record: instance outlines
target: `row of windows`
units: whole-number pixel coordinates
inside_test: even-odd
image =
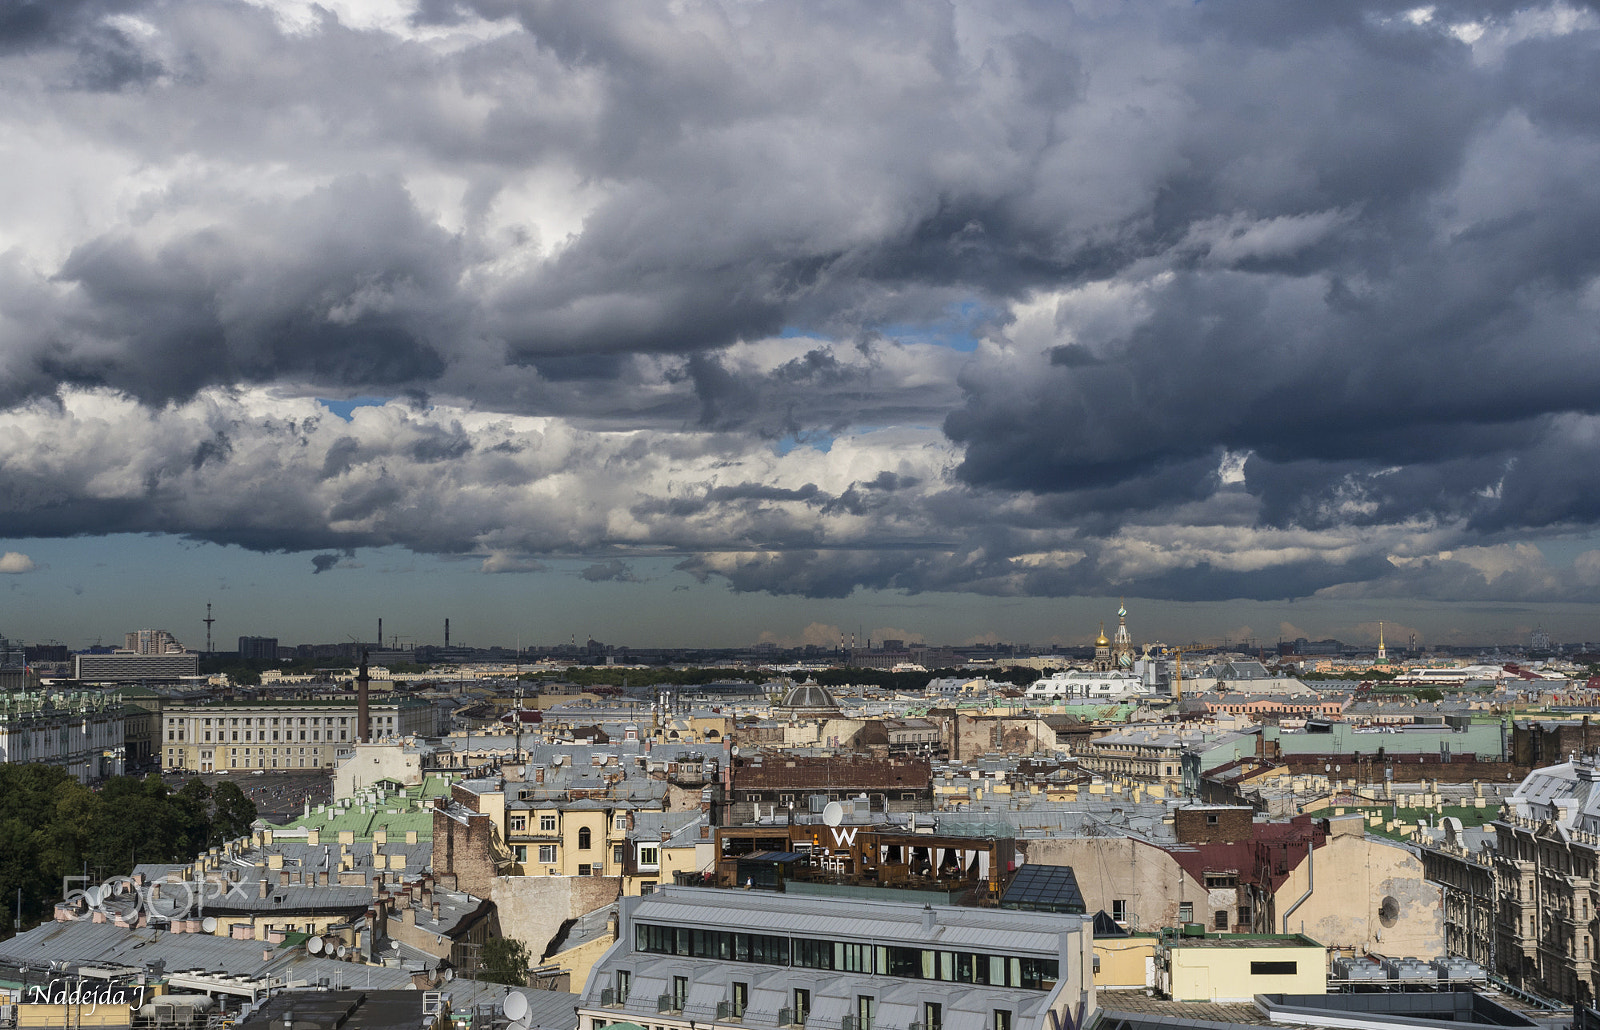
[[[557,862],[557,845],[537,845],[538,862],[542,864],[552,864]],[[513,851],[515,859],[519,864],[528,862],[529,846],[525,845],[513,845]]]
[[[785,937],[740,932],[704,930],[643,924],[636,924],[635,950],[642,952],[782,965],[789,965],[789,940]]]
[[[557,828],[557,816],[553,813],[542,813],[539,817],[539,832],[554,832]],[[528,817],[522,814],[513,814],[508,817],[509,830],[515,832],[525,832],[528,825]]]
[[[185,741],[184,730],[175,730],[168,730],[168,741]],[[203,743],[213,743],[212,731],[206,730],[203,735]],[[321,730],[312,729],[310,739],[319,742]],[[252,730],[243,730],[243,741],[252,741]],[[234,730],[231,735],[232,742],[240,741],[240,731]],[[339,730],[339,740],[347,740],[348,730]],[[280,741],[280,730],[273,730],[271,740]],[[307,738],[307,731],[301,729],[299,739],[304,742]],[[217,742],[225,742],[223,731],[217,733]],[[263,730],[260,734],[259,740],[265,741],[267,731]],[[287,732],[287,740],[294,740],[293,730]],[[333,729],[328,731],[328,740],[333,740]]]
[[[812,1009],[811,991],[807,988],[796,987],[791,989],[790,1004],[787,1010],[780,1010],[780,1018],[787,1017],[787,1025],[805,1027]],[[858,1030],[874,1030],[874,1020],[877,998],[873,995],[857,995],[855,1018],[846,1017],[846,1027],[853,1025]],[[730,985],[728,1006],[730,1018],[738,1020],[744,1017],[749,1002],[749,983],[734,982]],[[670,1011],[681,1012],[686,1005],[690,984],[687,976],[674,976],[667,1002]],[[926,1000],[922,1005],[922,1026],[929,1030],[942,1030],[943,1004]],[[1012,1011],[1008,1009],[994,1009],[991,1016],[990,1030],[1012,1030]],[[629,971],[619,970],[616,975],[618,997],[627,998],[631,977]],[[606,1020],[596,1019],[592,1021],[595,1030],[603,1030],[608,1024]],[[666,1030],[662,1026],[654,1030]]]
[[[286,757],[281,760],[284,768],[317,768],[321,766],[321,759],[314,754],[308,759],[303,756],[296,759]],[[257,757],[254,762],[257,768],[266,769],[270,760],[270,768],[280,768],[280,759],[274,758]],[[184,767],[184,756],[180,755],[174,756],[169,749],[167,765],[174,768]],[[241,768],[239,758],[229,758],[229,768]],[[210,769],[210,759],[204,759],[201,768],[202,772]],[[251,758],[247,755],[242,760],[246,769],[251,768]]]
[[[794,966],[813,969],[885,975],[905,978],[1046,990],[1060,977],[1058,959],[979,954],[896,946],[874,945],[746,933],[637,924],[635,949],[641,952]]]
[[[553,844],[542,844],[537,846],[538,862],[542,864],[552,864],[557,862],[558,846]],[[519,863],[527,863],[531,845],[519,844],[513,844],[512,849],[515,859]],[[612,855],[614,863],[621,864],[624,860],[624,845],[614,845]],[[593,867],[598,871],[601,867],[597,865]],[[588,869],[588,865],[579,868]]]
[[[280,725],[280,718],[255,717],[253,721],[251,717],[244,717],[244,726],[271,726],[276,727]],[[311,717],[309,724],[313,726],[325,725],[330,726],[334,725],[334,717]],[[240,725],[240,718],[225,719],[218,717],[214,722],[218,726],[230,725],[236,727]],[[175,725],[194,718],[193,715],[167,718],[168,725]],[[374,721],[393,721],[393,716],[374,716]],[[205,727],[213,726],[213,718],[207,717],[200,721]],[[337,725],[348,725],[349,716],[337,718]],[[296,721],[292,718],[283,718],[281,724],[293,726]],[[309,722],[305,716],[298,719],[299,726],[306,726]]]
[[[230,756],[238,756],[242,753],[247,757],[253,753],[258,756],[266,755],[269,749],[263,747],[253,748],[231,748],[227,749]],[[295,748],[285,747],[280,749],[285,756],[295,754]],[[168,748],[166,753],[170,756],[181,754],[183,749]],[[311,748],[312,756],[320,755],[323,750],[319,748]],[[270,748],[270,753],[275,756],[281,752],[279,748]],[[303,755],[307,754],[307,748],[298,748],[298,754]],[[212,751],[206,750],[202,757],[209,759]]]

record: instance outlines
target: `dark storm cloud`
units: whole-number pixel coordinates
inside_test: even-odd
[[[1600,19],[1590,10],[1363,2],[964,7],[890,3],[869,8],[433,0],[378,14],[280,4],[0,3],[0,53],[9,89],[0,129],[21,142],[0,178],[0,248],[0,401],[11,438],[1,525],[42,532],[171,531],[263,549],[312,549],[318,573],[368,544],[483,557],[485,571],[535,569],[544,553],[605,555],[583,577],[628,580],[628,548],[671,549],[687,572],[745,589],[839,598],[854,589],[1259,598],[1384,589],[1430,596],[1590,596],[1586,570],[1502,571],[1533,560],[1525,540],[1600,526],[1600,178]],[[310,396],[410,397],[410,402],[284,427],[261,410]],[[113,399],[135,398],[147,425]]]
[[[79,246],[66,260],[57,279],[74,287],[81,304],[65,320],[73,330],[116,342],[108,357],[79,356],[63,362],[61,377],[77,383],[117,387],[153,403],[181,397],[215,383],[268,382],[284,376],[302,376],[311,382],[395,386],[433,378],[444,364],[431,342],[450,312],[448,282],[455,273],[454,242],[420,217],[399,180],[351,175],[296,202],[249,209],[239,228],[196,232],[152,249],[128,233],[108,234]]]
[[[162,64],[146,55],[134,40],[125,33],[114,30],[102,30],[87,37],[81,42],[74,84],[79,88],[91,91],[113,91],[150,83],[166,71]]]
[[[72,41],[91,30],[99,18],[136,9],[144,5],[141,0],[0,0],[0,53]]]

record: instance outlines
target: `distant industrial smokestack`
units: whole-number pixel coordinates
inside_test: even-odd
[[[450,645],[450,621],[448,617],[444,621],[444,645],[447,649]]]
[[[357,728],[357,742],[364,742],[368,739],[369,729],[369,710],[368,693],[369,687],[368,650],[363,648],[357,681],[358,721]]]

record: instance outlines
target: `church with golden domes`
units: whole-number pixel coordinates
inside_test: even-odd
[[[1098,672],[1131,672],[1136,656],[1126,622],[1127,611],[1124,604],[1118,607],[1119,624],[1114,637],[1109,639],[1104,632],[1104,622],[1101,623],[1100,632],[1095,641],[1094,670]]]

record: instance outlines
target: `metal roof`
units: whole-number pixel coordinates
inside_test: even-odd
[[[1059,954],[1059,933],[1077,928],[1079,917],[987,909],[931,908],[917,902],[891,902],[854,899],[842,906],[837,899],[677,886],[663,886],[640,901],[630,917],[635,921],[725,929],[735,927],[752,931],[882,943],[900,941],[922,945],[980,949],[1002,953]],[[932,912],[934,925],[925,929],[924,920]]]
[[[381,989],[404,989],[411,985],[411,971],[403,967],[362,965],[313,956],[302,948],[284,947],[260,941],[244,941],[207,934],[176,934],[154,929],[123,929],[109,923],[78,921],[46,923],[0,944],[0,967],[28,965],[37,968],[51,961],[105,966],[117,965],[141,969],[154,960],[162,960],[168,976],[193,969],[254,977],[276,974],[288,981],[314,981],[327,976],[332,984],[368,985]]]

